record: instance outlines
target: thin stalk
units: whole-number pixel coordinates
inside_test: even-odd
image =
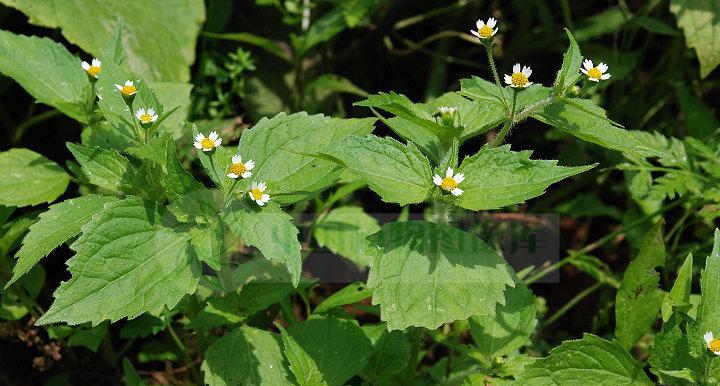
[[[408,365],[405,382],[403,382],[407,385],[413,385],[419,358],[420,348],[422,341],[422,331],[417,327],[409,327],[410,331],[411,346],[410,359],[408,362]]]
[[[502,144],[505,138],[508,134],[514,123],[515,110],[516,104],[517,94],[517,90],[513,90],[513,95],[512,104],[508,118],[498,134],[496,136],[491,143],[490,146],[492,148],[496,147]]]
[[[168,325],[168,330],[173,340],[180,350],[183,352],[184,360],[187,366],[191,371],[193,379],[196,383],[200,379],[199,375],[190,355],[189,354],[186,347],[175,331],[172,325]]]
[[[554,103],[557,99],[555,95],[552,95],[549,97],[541,100],[527,107],[515,116],[513,124],[519,123],[520,122],[527,118],[534,113]]]
[[[35,125],[63,114],[58,110],[53,109],[39,114],[32,117],[26,120],[22,123],[16,127],[12,140],[12,144],[19,144],[26,130],[31,127]]]
[[[492,41],[483,42],[488,59],[488,62],[492,72],[494,80],[501,93],[501,96],[506,115],[509,117],[511,113],[511,110],[509,106],[506,98],[504,89],[500,81],[497,69],[494,60],[492,49]]]
[[[601,282],[596,282],[591,286],[585,289],[579,293],[548,318],[546,320],[544,324],[546,326],[550,325],[556,321],[571,309],[578,303],[585,298],[601,287],[605,283]]]

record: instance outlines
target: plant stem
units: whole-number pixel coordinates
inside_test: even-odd
[[[26,120],[22,123],[16,127],[12,140],[12,144],[19,144],[26,130],[31,127],[35,125],[57,116],[62,115],[62,113],[58,110],[53,109],[39,114],[32,117]]]
[[[524,120],[537,111],[542,109],[554,103],[557,99],[554,94],[533,104],[529,106],[524,109],[514,117],[513,125]]]
[[[556,321],[582,300],[591,294],[605,283],[601,282],[597,282],[579,293],[548,318],[545,320],[544,326],[550,325]]]
[[[505,138],[514,124],[514,117],[516,104],[517,94],[517,90],[513,89],[513,93],[512,106],[510,112],[506,121],[504,125],[500,131],[493,140],[490,145],[491,149],[492,148],[496,147],[502,144]]]
[[[410,359],[408,362],[408,364],[405,382],[403,382],[407,385],[413,385],[419,357],[420,350],[420,346],[422,342],[422,331],[417,327],[409,327],[410,331],[411,346]]]
[[[168,325],[168,331],[172,338],[175,343],[178,347],[183,353],[185,363],[191,371],[193,379],[196,383],[200,378],[191,357],[187,351],[186,347],[175,331],[172,325]]]
[[[510,118],[511,110],[509,106],[505,95],[505,91],[500,81],[496,66],[494,60],[492,49],[492,41],[484,41],[483,44],[486,50],[489,65],[491,69],[493,76],[495,82],[500,91],[502,100],[506,115]]]

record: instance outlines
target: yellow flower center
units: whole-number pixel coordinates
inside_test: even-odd
[[[139,117],[139,121],[144,124],[151,123],[152,119],[152,116],[146,113],[144,114],[143,114]]]
[[[88,74],[94,77],[97,77],[101,71],[101,67],[91,66],[86,70]]]
[[[458,184],[453,177],[444,177],[440,186],[444,189],[448,191],[450,191],[458,187]]]
[[[239,176],[240,176],[247,170],[245,165],[242,163],[235,163],[230,166],[230,167],[229,171]]]
[[[487,25],[483,25],[478,31],[479,35],[483,38],[487,38],[491,36],[492,36],[493,30],[492,28]]]
[[[121,93],[125,95],[131,95],[137,91],[135,86],[133,85],[124,85],[121,90]]]
[[[511,75],[511,81],[514,86],[519,87],[524,87],[528,82],[528,77],[524,74],[521,72],[516,72]]]
[[[205,149],[210,149],[214,148],[214,146],[215,142],[212,139],[208,138],[204,138],[200,143],[201,147]]]
[[[600,70],[596,67],[589,69],[587,74],[589,78],[597,79],[600,80],[602,76],[602,74]]]
[[[714,352],[716,352],[720,351],[720,339],[712,339],[708,346],[710,350]]]
[[[261,188],[255,188],[251,190],[251,193],[253,197],[256,201],[261,199],[264,193],[259,189]]]

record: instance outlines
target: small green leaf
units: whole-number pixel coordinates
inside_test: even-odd
[[[683,386],[689,384],[677,378],[679,374],[681,379],[687,379],[688,373],[693,374],[700,375],[702,366],[699,360],[692,357],[687,334],[680,329],[680,324],[683,320],[683,317],[675,312],[663,326],[662,330],[656,335],[654,343],[650,348],[650,355],[649,362],[651,366],[650,370],[657,375],[663,384],[681,385]]]
[[[0,205],[22,207],[46,202],[50,203],[59,197],[66,189],[70,179],[69,175],[58,165],[54,162],[39,154],[27,149],[12,149],[0,153],[0,168],[3,172],[4,177],[0,181]]]
[[[378,231],[380,228],[376,219],[365,213],[361,207],[347,206],[334,209],[317,222],[314,235],[319,245],[328,248],[333,252],[349,259],[362,269],[369,265],[370,259],[365,253],[368,243],[365,238],[370,235]]]
[[[616,304],[615,313],[616,321],[615,334],[618,340],[626,350],[632,348],[637,341],[644,334],[649,331],[656,320],[666,294],[659,287],[659,275],[656,269],[665,266],[665,250],[663,228],[664,223],[660,222],[654,225],[645,235],[640,245],[640,250],[636,258],[632,261],[625,272],[622,283],[616,294]]]
[[[80,233],[81,227],[87,223],[95,213],[102,209],[104,204],[116,200],[115,197],[107,196],[89,195],[82,197],[67,200],[49,207],[47,211],[40,214],[38,221],[29,228],[29,232],[23,240],[23,244],[17,254],[17,261],[13,270],[13,275],[5,288],[27,273],[45,256],[63,243]]]
[[[511,151],[509,144],[495,148],[483,148],[475,155],[464,159],[458,171],[464,174],[465,179],[459,186],[465,192],[454,201],[457,205],[470,210],[485,210],[501,208],[507,206],[522,203],[529,199],[543,194],[548,186],[563,179],[583,172],[593,168],[597,164],[574,167],[557,166],[557,161],[549,160],[530,160],[531,151],[525,151],[517,152]]]
[[[223,223],[219,221],[213,221],[206,225],[191,228],[189,232],[190,236],[190,240],[196,255],[201,262],[205,262],[208,266],[216,271],[221,271],[221,258],[225,255],[224,234],[224,230]]]
[[[146,386],[143,380],[134,368],[132,364],[128,358],[124,356],[123,361],[123,374],[125,378],[125,386]]]
[[[323,379],[323,375],[320,371],[317,364],[313,358],[309,356],[303,347],[299,345],[293,336],[287,333],[285,329],[280,326],[285,356],[288,360],[290,369],[295,377],[295,380],[299,386],[329,386]]]
[[[365,181],[371,189],[379,195],[383,201],[404,205],[425,201],[433,185],[429,162],[411,142],[405,145],[389,137],[379,137],[372,135],[362,136],[352,136],[323,148],[322,153],[338,160],[350,170]]]
[[[90,100],[92,92],[92,87],[88,76],[81,67],[81,61],[70,53],[64,46],[48,38],[29,37],[22,35],[18,35],[5,31],[0,31],[0,72],[18,82],[29,93],[40,102],[56,108],[70,117],[83,123],[87,123],[90,118]]]
[[[579,73],[583,58],[579,48],[571,32],[566,27],[565,31],[569,40],[569,47],[563,57],[563,61],[561,69],[558,72],[553,87],[557,95],[564,94],[567,89],[575,84],[579,77]]]
[[[625,350],[617,341],[609,341],[590,334],[584,334],[583,338],[578,340],[566,340],[559,346],[551,350],[548,357],[536,361],[525,366],[524,370],[516,379],[515,385],[522,386],[574,386],[578,385],[591,386],[643,385],[651,386],[655,383],[650,381],[640,366]]]
[[[676,280],[670,292],[666,294],[661,308],[663,321],[667,322],[676,309],[687,312],[691,306],[690,301],[690,297],[692,289],[693,259],[692,252],[686,258],[682,266],[678,271]]]
[[[355,321],[351,320],[321,317],[313,317],[301,323],[293,325],[286,330],[294,340],[315,363],[324,381],[330,386],[343,385],[351,378],[362,371],[367,364],[371,349],[370,342]]]
[[[507,263],[490,247],[477,237],[449,225],[418,221],[385,224],[381,231],[369,237],[371,245],[369,251],[373,257],[367,284],[374,292],[372,302],[381,307],[381,320],[387,322],[389,330],[402,329],[412,326],[434,329],[443,324],[477,315],[494,316],[496,303],[505,304],[505,287],[514,285]]]
[[[720,28],[720,5],[717,1],[711,0],[670,0],[670,11],[676,15],[678,25],[684,32],[687,46],[694,49],[700,62],[700,74],[702,78],[707,77],[720,63]]]
[[[327,312],[336,307],[349,304],[355,303],[372,296],[372,291],[367,288],[364,283],[358,282],[357,283],[353,283],[334,293],[319,304],[313,311],[314,314],[319,314]]]
[[[699,305],[695,324],[699,330],[708,331],[712,331],[716,336],[720,334],[720,323],[720,307],[716,306],[720,303],[720,230],[715,229],[713,248],[711,254],[706,258],[705,268],[702,272],[701,277],[701,301]]]
[[[276,205],[270,203],[261,208],[254,204],[249,204],[242,201],[234,201],[224,209],[223,217],[226,224],[230,230],[241,237],[246,244],[257,247],[268,260],[275,260],[284,264],[291,276],[293,285],[297,287],[300,277],[302,260],[300,254],[301,246],[297,236],[299,231],[293,224],[291,216],[284,212]],[[242,200],[247,198],[242,196]]]
[[[174,307],[184,295],[195,292],[198,280],[199,266],[191,257],[187,234],[178,232],[163,225],[168,220],[161,207],[154,203],[130,196],[122,200],[109,203],[82,227],[82,235],[70,246],[76,253],[67,263],[72,277],[61,284],[54,294],[55,299],[49,310],[37,321],[38,326],[62,321],[72,325],[89,322],[95,325],[105,320],[113,322],[125,317],[131,319],[145,312],[157,311],[165,307]]]
[[[108,332],[108,324],[105,322],[94,327],[76,330],[69,338],[66,343],[70,347],[75,347],[77,346],[84,347],[95,353],[96,353],[102,340],[104,339]]]
[[[99,147],[91,148],[69,142],[66,145],[81,166],[83,172],[91,183],[114,191],[126,191],[131,192],[137,189],[133,185],[137,177],[135,170],[131,165],[128,159],[114,150],[98,148]]]
[[[292,385],[291,376],[286,370],[281,346],[280,337],[276,334],[247,326],[243,326],[231,332],[213,343],[206,351],[201,368],[205,376],[205,383],[210,386],[227,386],[246,385],[250,386],[273,385],[281,386],[286,385]]]

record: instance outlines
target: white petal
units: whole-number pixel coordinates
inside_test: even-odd
[[[489,17],[487,24],[490,28],[494,28],[497,22],[497,20],[491,17],[490,19]]]
[[[703,337],[706,343],[706,344],[710,345],[709,344],[714,338],[713,333],[709,331],[705,333]]]
[[[196,149],[201,150],[202,148],[201,144],[197,141],[193,143],[193,145]]]
[[[199,133],[195,136],[195,140],[198,141],[202,141],[204,139],[204,135],[200,133]]]
[[[84,70],[88,70],[90,66],[90,64],[85,61],[83,61],[81,62],[81,66]]]
[[[125,86],[134,86],[134,82],[129,80],[128,79],[125,83]]]
[[[534,82],[529,82],[523,87],[526,88],[534,84]]]
[[[214,141],[218,138],[218,133],[216,131],[213,131],[209,134],[209,138]]]
[[[476,22],[476,26],[478,30],[482,28],[485,24],[485,23],[482,19],[478,19]]]
[[[122,90],[123,87],[121,85],[115,84],[114,85],[118,90]]]
[[[258,186],[257,182],[253,182],[251,185],[251,190],[256,189]]]
[[[586,70],[589,70],[593,68],[593,62],[591,60],[587,59],[586,58],[583,62],[583,65]]]
[[[251,200],[254,201],[255,201],[255,198],[251,190],[249,193],[248,191],[248,194]]]
[[[92,61],[92,66],[99,67],[101,67],[101,61],[99,59],[95,58],[93,58]]]
[[[450,167],[449,166],[446,173],[446,177],[452,177],[454,173],[452,168]]]
[[[205,152],[208,152],[214,149],[210,148],[204,148],[204,146],[202,150]]]
[[[720,351],[713,351],[713,352],[716,356],[720,356]]]
[[[158,118],[158,115],[152,115],[151,120],[151,122],[155,122]]]
[[[463,194],[465,192],[461,189],[459,188],[455,188],[451,190],[451,193],[456,196],[459,196]]]
[[[496,35],[499,29],[500,28],[495,28],[493,31],[492,36]]]
[[[532,73],[532,69],[528,66],[524,66],[522,70],[522,72],[526,77],[530,77]]]
[[[240,176],[245,179],[250,177],[251,175],[252,177],[252,172],[248,171],[246,171]]]
[[[232,158],[232,162],[233,164],[237,164],[242,162],[242,158],[241,155],[233,155]]]
[[[599,63],[597,67],[600,72],[603,73],[607,71],[608,69],[608,65],[602,62],[600,63]]]
[[[588,73],[588,71],[586,69],[582,68],[580,70],[583,74],[587,75]]]
[[[255,164],[255,162],[251,159],[245,163],[246,170],[252,170],[254,168]]]
[[[267,187],[265,182],[262,182],[258,183],[257,187],[259,190],[264,192],[265,191]]]
[[[504,80],[506,84],[511,85],[512,83],[512,79],[510,75],[505,74],[504,76]]]
[[[465,179],[464,174],[460,173],[457,173],[453,178],[458,184],[462,183],[464,180]]]
[[[150,115],[155,115],[155,110],[153,108],[150,108],[147,110],[147,114]]]
[[[141,116],[145,114],[145,109],[143,108],[139,108],[136,112],[135,117],[136,115],[136,118],[140,119]]]
[[[234,179],[237,179],[239,176],[237,174],[233,173],[229,173],[228,172],[227,177]]]
[[[601,77],[602,80],[606,80],[610,78],[611,76],[611,74],[607,73],[605,75],[604,73]]]
[[[521,72],[521,65],[518,63],[516,63],[513,67],[513,73],[516,73]]]
[[[472,34],[477,37],[480,38],[481,38],[480,34],[475,30],[470,30],[471,34]]]
[[[436,174],[433,177],[433,182],[438,186],[440,186],[442,183],[442,177],[440,175]]]
[[[220,146],[222,142],[220,138],[217,138],[214,143],[214,147],[218,147]]]
[[[599,82],[599,79],[594,78],[592,77],[588,77],[588,80],[591,81],[595,82]]]

